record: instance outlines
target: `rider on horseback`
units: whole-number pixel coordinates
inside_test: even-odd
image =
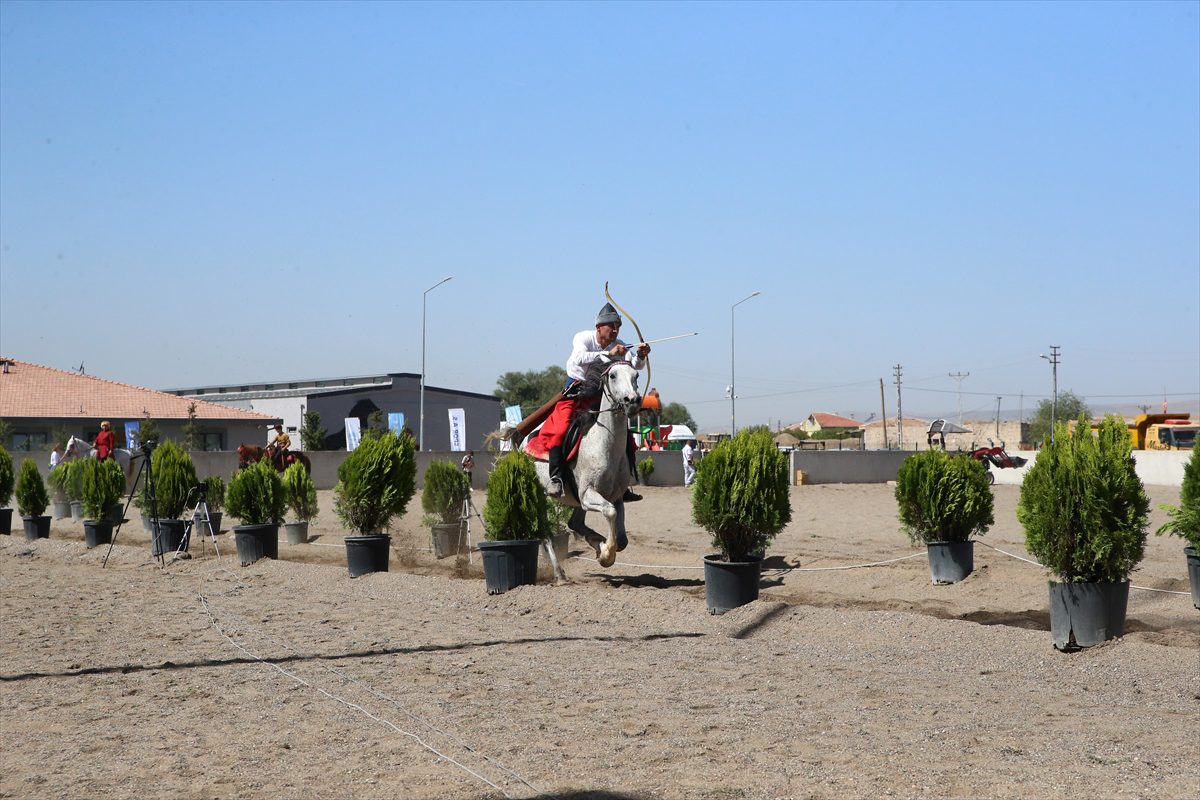
[[[285,460],[291,443],[290,438],[284,431],[281,424],[277,423],[273,426],[276,434],[267,447],[267,453],[278,470],[282,471],[285,467]]]
[[[557,497],[563,493],[561,474],[564,458],[562,444],[571,420],[577,411],[586,406],[591,399],[580,395],[588,365],[603,357],[628,360],[635,369],[641,369],[650,351],[649,344],[641,343],[631,352],[628,344],[616,338],[623,320],[611,304],[606,303],[598,314],[594,330],[581,331],[574,336],[571,353],[565,365],[567,376],[563,396],[542,426],[539,434],[541,449],[547,453],[550,478],[549,495]],[[641,496],[627,490],[624,501],[640,500]]]

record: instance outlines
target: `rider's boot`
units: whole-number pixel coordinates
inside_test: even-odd
[[[548,451],[549,485],[547,489],[547,494],[552,497],[560,497],[563,493],[563,485],[561,475],[563,460],[563,450],[562,446],[554,446]]]

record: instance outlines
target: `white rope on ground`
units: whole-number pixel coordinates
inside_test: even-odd
[[[365,716],[390,728],[396,732],[412,739],[419,745],[440,758],[460,768],[465,772],[498,791],[507,798],[512,797],[500,787],[449,756],[442,753],[415,734],[402,729],[390,721],[377,716],[361,706],[350,701],[337,696],[328,691],[305,680],[275,663],[256,654],[234,641],[221,627],[214,615],[206,597],[200,593],[200,599],[214,629],[234,647],[255,660],[272,667],[284,675],[332,700],[359,712]]]
[[[370,694],[391,704],[408,717],[452,741],[471,753],[480,757],[500,771],[522,783],[541,796],[553,798],[553,795],[546,795],[522,776],[476,748],[456,735],[443,730],[435,725],[411,712],[396,699],[379,691],[365,682],[323,663],[318,663],[317,666],[339,677],[344,681],[355,684]],[[226,612],[226,617],[233,617],[247,623],[243,626],[262,638],[297,655],[303,655],[300,651],[288,644],[258,630],[243,616]]]
[[[1036,561],[1022,557],[985,543],[978,540],[976,542],[1018,560],[1038,566],[1043,568],[1043,565]],[[1191,593],[1174,590],[1167,590],[1141,586],[1131,584],[1130,588],[1149,591],[1182,595],[1188,595]]]

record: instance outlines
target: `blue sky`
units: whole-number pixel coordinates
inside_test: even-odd
[[[905,416],[956,414],[955,372],[970,372],[962,384],[964,417],[1027,412],[1050,391],[1049,344],[1062,346],[1059,384],[1098,405],[1200,407],[1200,3],[591,3],[34,3],[0,2],[0,349],[8,356],[157,388],[421,370],[422,292],[448,274],[455,279],[427,295],[427,382],[491,393],[500,374],[563,364],[574,332],[592,326],[606,282],[649,339],[696,330],[700,335],[656,347],[651,380],[667,402],[684,402],[704,431],[729,429],[731,361],[736,363],[737,425],[799,421],[812,411],[878,415],[882,377],[889,416],[895,413],[894,365],[903,364]],[[757,290],[763,294],[736,307],[736,356],[731,360],[731,305]]]

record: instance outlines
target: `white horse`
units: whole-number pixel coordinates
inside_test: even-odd
[[[72,435],[68,441],[61,460],[65,462],[86,457],[95,458],[97,452],[89,443]],[[133,456],[130,450],[113,448],[113,457],[120,467],[125,475],[127,483],[133,478]]]
[[[593,417],[582,436],[576,458],[563,465],[564,491],[556,500],[561,504],[574,509],[567,527],[583,537],[595,549],[600,565],[607,568],[615,562],[617,552],[624,549],[628,542],[625,528],[623,496],[632,482],[627,455],[630,416],[637,413],[642,400],[637,388],[638,371],[627,361],[614,361],[596,365],[604,371],[600,378],[601,400],[599,411],[583,411]],[[601,512],[608,524],[608,536],[603,536],[585,525],[584,520],[587,511]],[[540,461],[536,464],[539,477],[545,488],[550,484],[548,463]],[[565,579],[560,566],[556,571],[560,580]]]

